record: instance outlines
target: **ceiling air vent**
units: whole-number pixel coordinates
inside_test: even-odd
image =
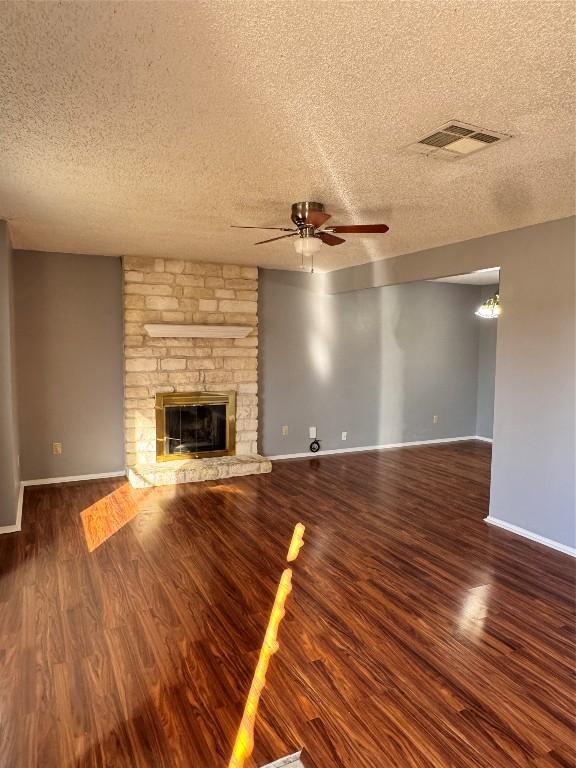
[[[510,138],[510,136],[465,123],[451,121],[405,148],[409,151],[438,159],[449,160],[456,160],[486,148],[492,144],[499,143]]]
[[[492,143],[500,140],[498,136],[488,134],[479,132],[472,134],[471,138],[477,141],[481,141],[487,143]]]
[[[447,131],[451,133],[451,134],[455,134],[461,136],[465,136],[475,133],[473,129],[453,124],[449,124],[445,129]]]
[[[446,132],[439,131],[423,139],[421,139],[419,143],[437,147],[442,147],[447,145],[459,139],[458,137]]]

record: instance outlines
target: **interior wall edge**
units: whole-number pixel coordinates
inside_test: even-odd
[[[526,538],[575,558],[576,558],[576,547],[572,547],[543,536],[535,532],[515,525],[489,515],[484,521],[488,524],[502,529],[519,536]]]
[[[20,532],[22,523],[22,515],[24,496],[24,482],[20,481],[17,505],[15,524],[11,525],[0,526],[0,535]]]
[[[372,287],[412,282],[496,267],[500,268],[500,292],[503,310],[498,322],[493,430],[494,446],[490,502],[490,515],[526,530],[541,527],[548,539],[570,546],[576,537],[574,468],[576,464],[576,452],[574,435],[575,315],[574,287],[575,215],[347,269],[325,275],[325,289],[333,295]]]
[[[463,274],[484,269],[502,269],[503,263],[509,260],[509,249],[516,250],[542,233],[553,236],[558,231],[576,225],[576,214],[516,229],[506,230],[481,237],[418,251],[325,273],[321,285],[323,293],[334,294],[382,286],[395,285]]]
[[[0,218],[0,422],[1,426],[0,433],[0,525],[13,531],[17,526],[19,492],[21,476],[21,467],[20,463],[21,445],[18,423],[18,396],[17,382],[14,285],[14,256],[7,222]]]

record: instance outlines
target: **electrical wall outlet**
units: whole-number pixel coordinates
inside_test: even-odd
[[[439,416],[438,415],[434,415],[433,418],[433,423],[436,424],[437,424],[439,420]]]
[[[61,455],[62,453],[62,443],[60,442],[53,442],[52,445],[52,451],[53,455]]]
[[[347,433],[346,431],[342,431],[341,436],[342,441],[346,441],[347,439]]]
[[[309,429],[309,438],[314,439],[316,439],[317,435],[317,431],[316,426],[310,426]]]
[[[289,430],[288,425],[283,425],[282,428],[282,436],[287,436],[289,432]]]

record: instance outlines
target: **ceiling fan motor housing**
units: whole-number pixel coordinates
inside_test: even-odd
[[[309,219],[312,212],[324,213],[324,204],[317,202],[305,201],[292,204],[292,208],[291,219],[299,229],[303,229],[309,226]]]

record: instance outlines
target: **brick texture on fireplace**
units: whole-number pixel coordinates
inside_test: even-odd
[[[258,406],[257,363],[258,341],[257,309],[258,289],[257,268],[201,263],[161,258],[125,257],[123,261],[124,289],[125,438],[127,466],[152,463],[156,461],[155,394],[163,392],[217,391],[237,391],[236,430],[236,453],[240,455],[257,454]],[[195,338],[151,338],[144,332],[145,323],[164,323],[224,324],[249,326],[253,329],[245,339]]]

